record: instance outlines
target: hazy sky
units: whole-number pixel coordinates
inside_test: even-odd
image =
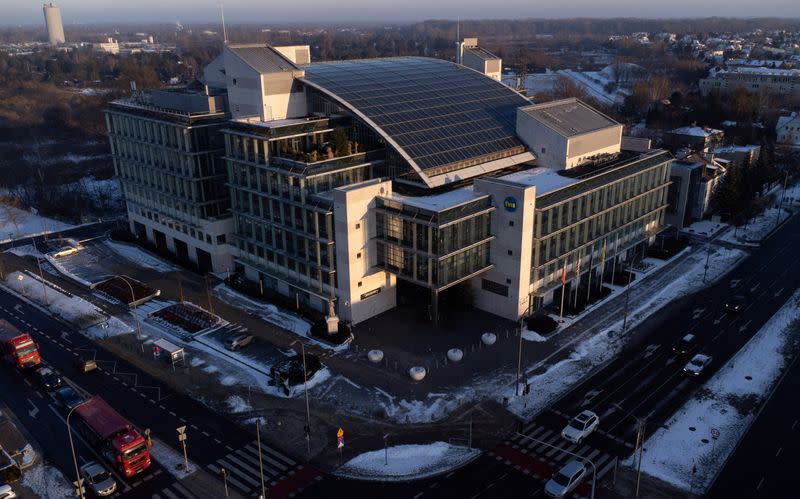
[[[754,2],[735,0],[537,0],[294,0],[287,1],[252,0],[224,0],[226,22],[273,23],[303,21],[319,23],[357,21],[390,21],[399,22],[438,18],[463,18],[588,17],[658,17],[755,16],[800,17],[800,0],[765,0]],[[211,22],[219,19],[218,0],[64,0],[55,3],[61,6],[64,24],[84,23],[181,22]],[[40,3],[30,0],[0,0],[0,24],[31,24],[44,22]]]

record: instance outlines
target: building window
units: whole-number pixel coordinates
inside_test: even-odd
[[[507,250],[508,255],[511,256],[513,255],[513,251],[511,250]]]
[[[218,245],[227,243],[226,242],[226,238],[225,234],[224,234],[217,236],[216,241]]]
[[[513,227],[514,225],[514,221],[512,220],[509,221],[509,226]]]
[[[232,81],[233,86],[237,86],[238,83],[236,78],[233,78]]]
[[[482,289],[486,291],[506,297],[508,296],[508,286],[503,285],[486,279],[482,279]]]
[[[544,154],[546,154],[546,147],[542,147],[541,149],[541,153]]]
[[[356,223],[355,225],[355,229],[360,229],[360,223]]]
[[[357,253],[356,258],[359,259],[361,258],[361,253],[359,253],[361,252]]]
[[[362,281],[358,281],[357,286],[360,287],[362,286]]]
[[[511,282],[512,282],[510,278],[506,278],[506,282],[507,284],[511,284]]]

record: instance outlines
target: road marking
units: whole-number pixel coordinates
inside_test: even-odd
[[[795,420],[792,425],[791,429],[794,430],[795,430],[796,426],[798,422],[798,420]]]
[[[699,309],[694,309],[693,314],[693,319],[696,320],[699,318],[706,309],[704,308],[697,308]]]
[[[423,492],[420,492],[413,497],[413,499],[417,499],[423,495],[424,494],[424,490]]]
[[[456,472],[452,471],[446,475],[445,478],[449,478]]]
[[[753,320],[749,320],[743,325],[739,327],[739,332],[742,332],[746,330],[752,321]]]
[[[756,291],[760,286],[760,283],[757,283],[756,285],[750,288],[750,291],[751,293]]]
[[[774,297],[776,297],[776,298],[782,294],[785,288],[780,288],[779,290],[775,292]]]
[[[718,318],[713,321],[714,325],[718,325],[722,320],[725,316],[725,314],[724,314]]]
[[[776,458],[778,458],[782,451],[782,447],[780,447],[777,451],[775,455]]]
[[[756,487],[756,491],[760,491],[761,488],[765,480],[764,476],[763,478],[762,476]]]
[[[174,417],[176,417],[176,413],[172,411],[168,411],[170,412],[168,413]]]
[[[39,409],[33,402],[29,397],[27,400],[32,407],[32,409],[28,411],[29,415],[34,418],[35,418],[39,411]]]

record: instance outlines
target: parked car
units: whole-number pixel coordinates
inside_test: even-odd
[[[78,356],[75,360],[76,366],[81,372],[86,373],[93,371],[97,369],[97,365],[95,359]]]
[[[741,295],[737,295],[727,300],[724,307],[727,312],[732,312],[736,313],[740,312],[744,309],[745,303],[745,297]]]
[[[2,484],[0,487],[0,499],[14,499],[18,497],[10,485],[6,484]]]
[[[554,498],[561,498],[566,497],[574,490],[587,474],[586,466],[577,460],[572,460],[562,467],[546,484],[544,490],[547,495]]]
[[[70,386],[64,386],[55,392],[56,401],[65,411],[69,411],[75,408],[79,404],[83,402],[84,398],[79,394]]]
[[[685,355],[692,352],[696,348],[697,344],[697,339],[695,334],[687,334],[674,343],[672,349],[673,353],[680,355]]]
[[[270,375],[274,383],[279,385],[283,385],[286,390],[291,386],[300,384],[304,382],[304,372],[303,357],[297,354],[271,366]],[[312,354],[305,353],[306,363],[305,367],[306,375],[305,381],[310,380],[322,367],[321,362],[317,356]]]
[[[54,391],[62,386],[62,381],[58,373],[47,367],[40,367],[35,373],[36,380],[40,385],[48,391]]]
[[[0,448],[7,450],[12,456],[19,466],[20,470],[24,470],[34,465],[38,456],[33,447],[27,440],[14,423],[6,414],[0,413]],[[10,480],[0,480],[0,484],[10,482]]]
[[[102,465],[95,461],[91,461],[80,467],[80,474],[85,480],[85,482],[95,495],[103,497],[113,494],[117,488],[117,484],[112,476]]]
[[[712,361],[712,357],[708,355],[702,354],[697,354],[684,366],[683,371],[686,374],[693,377],[698,377],[702,375],[705,371],[707,367]]]
[[[233,336],[227,339],[225,343],[225,347],[229,350],[234,351],[249,345],[254,342],[254,336],[247,334],[241,334],[239,335]]]
[[[579,443],[593,432],[599,426],[599,417],[593,412],[588,410],[584,410],[570,421],[561,432],[562,437],[567,440],[574,443]]]

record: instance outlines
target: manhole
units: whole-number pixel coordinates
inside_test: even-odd
[[[709,440],[705,438],[704,438],[700,440],[702,441],[701,442],[705,444],[709,443]]]
[[[696,431],[696,428],[694,427],[689,427],[689,430],[692,431]]]
[[[744,377],[746,378],[744,379],[748,380],[752,380],[752,376],[748,376],[750,375]]]

